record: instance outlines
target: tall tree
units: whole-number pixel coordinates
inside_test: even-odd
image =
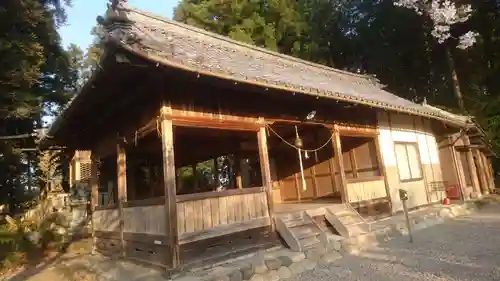
[[[41,118],[45,110],[53,105],[64,104],[69,98],[73,90],[73,79],[68,54],[61,46],[57,28],[66,18],[64,8],[70,1],[48,0],[4,0],[0,4],[0,135],[32,134],[38,128],[42,126]],[[26,156],[20,149],[26,147],[34,147],[34,138],[23,138],[21,139],[0,140],[0,200],[9,199],[14,206],[16,199],[16,194],[22,193],[26,189],[27,179],[31,178],[33,158]]]
[[[477,33],[470,30],[456,37],[453,36],[452,28],[456,25],[467,21],[470,17],[472,13],[471,5],[456,3],[450,0],[396,0],[395,5],[407,8],[414,10],[417,14],[425,16],[429,18],[432,24],[433,29],[431,35],[437,39],[440,44],[445,44],[446,54],[447,61],[450,69],[450,75],[455,96],[457,100],[458,106],[461,110],[465,109],[463,97],[453,55],[451,50],[454,44],[459,49],[466,49],[472,46],[476,41]]]

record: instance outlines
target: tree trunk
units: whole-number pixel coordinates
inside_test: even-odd
[[[463,98],[462,93],[460,88],[459,79],[457,74],[455,65],[453,57],[449,48],[450,47],[446,47],[446,54],[450,71],[451,81],[452,79],[452,85],[453,91],[457,101],[459,109],[464,110],[465,110]]]

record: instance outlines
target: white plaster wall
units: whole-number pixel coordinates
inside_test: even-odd
[[[399,189],[405,189],[409,194],[408,207],[410,208],[428,204],[431,196],[428,194],[426,181],[442,181],[442,177],[440,169],[439,156],[435,137],[425,131],[430,131],[430,127],[426,128],[425,121],[418,117],[405,116],[397,114],[391,114],[391,121],[390,123],[387,112],[379,112],[377,117],[379,128],[379,142],[383,163],[386,169],[393,211],[394,212],[402,210],[402,204],[399,198]],[[416,142],[418,146],[424,179],[410,182],[401,182],[399,179],[399,174],[397,166],[394,142]],[[437,200],[438,196],[435,196],[432,201]],[[392,120],[398,120],[393,123]]]

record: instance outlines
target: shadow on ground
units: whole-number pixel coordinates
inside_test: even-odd
[[[65,253],[61,253],[35,266],[31,266],[13,276],[6,278],[0,278],[0,280],[15,281],[112,281],[116,280],[139,281],[153,281],[164,280],[161,272],[156,270],[143,267],[132,263],[114,259],[110,259],[100,255],[91,255],[90,251],[91,247],[91,239],[88,238],[72,242]]]

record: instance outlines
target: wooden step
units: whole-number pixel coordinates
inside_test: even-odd
[[[304,214],[301,212],[297,213],[292,213],[278,216],[284,221],[284,222],[298,220],[303,220],[304,218]]]
[[[302,250],[306,249],[315,245],[321,242],[320,241],[317,237],[318,236],[310,236],[312,237],[303,238],[305,239],[300,239],[299,242],[301,246]]]
[[[358,213],[347,205],[345,205],[343,210],[338,209],[332,210],[328,208],[326,210],[325,217],[327,220],[335,229],[341,236],[348,237],[352,237],[367,233],[369,229],[368,225]]]
[[[309,215],[304,212],[289,214],[275,216],[276,228],[279,234],[291,249],[295,251],[302,251],[311,246],[321,243],[326,247],[328,243],[328,240],[324,232]]]
[[[287,227],[290,228],[300,227],[306,225],[310,224],[312,222],[301,219],[297,219],[299,220],[286,221],[284,222]]]
[[[299,240],[305,238],[312,236],[316,236],[318,234],[318,230],[313,228],[309,226],[304,226],[297,228],[293,228],[292,231],[293,233]]]

